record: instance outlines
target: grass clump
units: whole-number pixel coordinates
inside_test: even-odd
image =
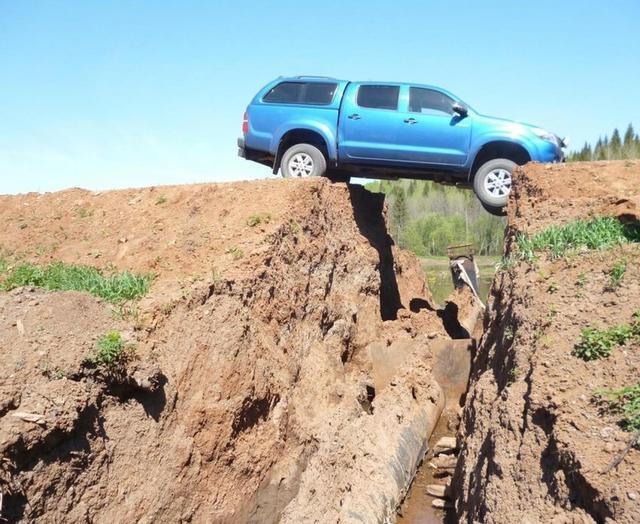
[[[621,427],[627,431],[636,432],[640,432],[640,383],[631,386],[627,386],[616,390],[607,390],[598,392],[598,394],[608,401],[612,409],[617,412],[622,414],[622,419],[620,423]]]
[[[617,289],[620,285],[625,274],[626,270],[626,260],[620,260],[613,266],[609,273],[610,281],[609,279],[608,289],[613,290]]]
[[[235,246],[232,246],[225,251],[232,256],[233,260],[238,260],[244,257],[244,252],[242,249]]]
[[[595,360],[610,356],[614,346],[623,345],[630,341],[636,341],[640,340],[640,313],[636,312],[632,323],[613,327],[606,330],[599,330],[595,328],[586,328],[582,330],[579,342],[574,346],[573,355],[588,361]]]
[[[114,367],[125,360],[127,355],[127,347],[120,333],[116,331],[110,331],[100,337],[97,342],[97,348],[93,357],[87,360],[93,364],[110,368]]]
[[[538,253],[548,253],[552,259],[562,258],[568,251],[584,248],[591,250],[604,249],[629,242],[640,242],[640,224],[624,224],[614,217],[597,217],[589,220],[580,220],[561,226],[552,226],[536,235],[530,236],[523,234],[518,235],[516,242],[518,250],[518,256],[521,260],[532,261]]]
[[[268,213],[257,213],[251,215],[247,220],[247,225],[250,227],[254,227],[259,225],[262,223],[268,224],[271,219],[271,215]]]
[[[29,263],[24,263],[8,268],[1,273],[0,284],[0,290],[6,291],[23,286],[34,286],[53,291],[85,291],[113,303],[118,303],[139,298],[148,292],[154,275],[138,275],[126,271],[118,273],[104,274],[97,268],[86,266],[68,264],[61,262],[56,262],[48,265],[42,266]]]

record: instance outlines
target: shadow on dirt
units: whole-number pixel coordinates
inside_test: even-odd
[[[379,263],[378,267],[381,281],[380,300],[380,312],[383,320],[397,320],[397,312],[402,306],[394,268],[394,260],[392,251],[393,241],[387,232],[387,229],[383,214],[383,207],[385,198],[384,194],[371,193],[361,186],[348,184],[348,188],[353,209],[355,221],[361,234],[367,239],[372,247],[379,253]]]

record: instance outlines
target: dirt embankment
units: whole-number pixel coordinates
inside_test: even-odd
[[[454,482],[457,519],[462,522],[554,522],[558,523],[601,522],[640,523],[640,453],[633,448],[617,467],[609,468],[629,444],[631,435],[619,427],[620,416],[598,399],[597,392],[636,384],[640,378],[640,348],[636,342],[616,347],[608,358],[587,362],[571,354],[583,328],[592,327],[603,329],[631,322],[633,313],[640,310],[640,250],[638,244],[629,244],[602,251],[586,251],[553,261],[543,256],[535,263],[520,262],[499,272],[493,286],[485,319],[485,331],[475,358],[460,433],[463,444]],[[510,209],[506,253],[514,253],[517,233],[533,234],[551,226],[600,215],[618,216],[623,222],[640,220],[640,161],[602,163],[581,163],[555,166],[531,165],[517,173]],[[612,267],[623,260],[626,270],[619,286],[610,286]]]
[[[79,292],[47,292],[27,287],[0,294],[0,481],[3,498],[2,517],[11,521],[72,522],[311,522],[392,521],[443,404],[442,392],[431,371],[433,342],[450,338],[432,306],[417,259],[395,249],[386,232],[382,196],[320,179],[169,187],[99,193],[71,190],[53,194],[0,197],[1,250],[8,259],[45,263],[53,260],[158,274],[148,295],[125,315],[99,299]],[[97,337],[111,330],[119,330],[136,354],[122,375],[108,378],[83,366],[82,361],[94,351]]]

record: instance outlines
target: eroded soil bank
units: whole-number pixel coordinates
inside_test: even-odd
[[[635,311],[640,310],[640,245],[631,243],[602,250],[581,250],[554,260],[542,253],[534,262],[514,261],[499,271],[493,284],[484,323],[484,333],[473,361],[471,381],[458,438],[462,447],[453,485],[456,514],[452,521],[469,522],[640,523],[640,451],[632,448],[617,467],[613,465],[630,443],[632,434],[620,428],[621,414],[612,409],[599,392],[636,384],[640,381],[640,348],[636,339],[614,347],[610,356],[588,362],[572,354],[584,328],[606,329],[631,322]],[[518,172],[510,205],[505,254],[515,255],[518,234],[536,234],[551,226],[599,216],[612,216],[630,224],[640,220],[640,162],[633,161],[562,164],[558,166],[530,165]],[[616,285],[614,267],[625,267]]]
[[[124,309],[81,292],[50,292],[28,287],[0,293],[0,431],[2,518],[11,521],[76,522],[392,522],[444,404],[444,395],[434,374],[434,344],[451,339],[446,330],[456,329],[456,319],[438,317],[417,258],[397,250],[387,234],[382,197],[358,188],[320,180],[278,181],[169,187],[95,193],[81,190],[0,198],[1,250],[10,267],[25,261],[42,264],[54,261],[157,274],[148,295]],[[127,367],[115,374],[85,365],[100,336],[115,329],[134,350]]]
[[[382,197],[357,188],[318,179],[152,188],[101,193],[73,190],[45,195],[0,197],[1,255],[12,266],[24,261],[43,264],[54,261],[157,274],[148,295],[123,309],[81,292],[48,292],[28,286],[0,294],[0,480],[3,520],[22,522],[393,522],[443,408],[456,426],[468,370],[446,348],[472,349],[471,374],[458,434],[459,455],[452,484],[450,519],[462,522],[640,522],[640,457],[634,448],[613,468],[631,435],[619,428],[620,417],[595,393],[638,382],[640,362],[638,343],[615,347],[610,357],[587,362],[571,354],[583,328],[622,325],[640,308],[639,246],[630,243],[603,251],[584,250],[556,260],[513,261],[496,273],[481,336],[472,331],[477,310],[463,293],[441,311],[434,304],[416,258],[395,248],[386,231]],[[640,162],[612,162],[553,166],[529,165],[518,173],[509,211],[506,252],[513,255],[518,233],[534,234],[554,225],[606,214],[630,223],[640,218]],[[85,365],[100,335],[117,330],[133,349],[133,358],[116,374]],[[612,267],[623,260],[625,269],[620,286],[611,286]],[[478,335],[478,346],[463,340]]]

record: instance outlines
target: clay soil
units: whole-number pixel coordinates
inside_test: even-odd
[[[640,379],[640,347],[637,342],[616,347],[610,357],[587,362],[571,354],[583,328],[594,327],[602,329],[631,322],[633,313],[640,310],[640,245],[630,244],[603,251],[582,251],[552,262],[544,255],[535,263],[521,262],[497,272],[485,317],[485,331],[474,360],[470,386],[459,435],[463,445],[454,482],[457,520],[465,522],[609,522],[640,523],[640,452],[634,447],[617,467],[609,468],[631,441],[631,435],[619,426],[621,415],[610,409],[597,392],[637,384]],[[515,252],[515,235],[536,233],[551,225],[602,215],[612,215],[628,222],[640,220],[640,161],[527,166],[518,173],[510,206],[506,253]],[[625,261],[626,271],[619,287],[610,287],[610,272],[614,264]]]
[[[396,249],[386,231],[382,197],[358,188],[321,180],[280,181],[164,187],[97,193],[76,189],[56,193],[0,197],[0,253],[10,264],[60,261],[156,275],[149,295],[123,309],[84,293],[22,288],[0,294],[0,478],[2,520],[13,522],[350,522],[393,521],[445,401],[432,372],[432,344],[450,338],[433,305],[418,260]],[[101,334],[116,329],[131,348],[131,359],[115,372],[86,365]]]

